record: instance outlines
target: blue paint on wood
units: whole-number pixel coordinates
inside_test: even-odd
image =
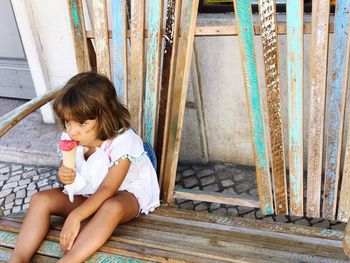
[[[76,28],[76,32],[78,35],[80,40],[83,36],[81,29],[81,26],[79,12],[77,5],[77,0],[72,0],[71,3],[72,8],[71,12],[73,19],[74,27]]]
[[[340,157],[342,133],[343,125],[345,92],[346,86],[343,84],[346,83],[347,73],[345,70],[347,69],[348,57],[347,43],[348,39],[350,1],[337,1],[334,28],[334,40],[331,58],[331,82],[329,90],[326,111],[326,150],[325,181],[324,189],[325,197],[324,195],[323,217],[333,219],[335,215],[339,170],[339,166],[337,163]]]
[[[287,61],[288,81],[288,97],[289,133],[289,171],[291,200],[294,206],[291,206],[291,210],[292,214],[303,215],[303,131],[303,16],[302,9],[303,11],[302,1],[287,1],[287,40],[288,57]]]
[[[235,8],[239,22],[238,24],[241,40],[240,40],[242,52],[242,59],[248,104],[250,108],[250,114],[253,142],[253,146],[255,153],[255,159],[257,167],[257,171],[261,174],[262,184],[260,185],[263,189],[262,191],[264,195],[260,197],[261,208],[264,214],[269,214],[273,213],[273,208],[269,168],[268,164],[265,139],[264,134],[264,126],[261,108],[261,101],[256,69],[253,36],[253,25],[251,17],[251,13],[250,0],[235,0],[236,8]]]
[[[154,137],[156,116],[156,106],[158,93],[159,78],[160,56],[160,37],[161,39],[160,31],[161,21],[162,6],[161,1],[149,1],[149,13],[148,17],[149,21],[148,26],[148,45],[146,77],[145,91],[144,114],[144,141],[145,141],[153,145],[154,141]]]
[[[126,97],[127,99],[126,88],[126,14],[126,7],[125,0],[112,0],[112,12],[113,20],[112,27],[113,37],[112,41],[113,51],[113,61],[112,59],[113,67],[113,79],[117,94],[120,101],[126,105],[127,104]]]

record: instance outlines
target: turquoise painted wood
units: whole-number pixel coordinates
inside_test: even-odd
[[[112,41],[113,53],[112,51],[113,56],[112,58],[113,72],[112,74],[115,87],[117,92],[118,99],[126,105],[127,105],[127,70],[126,59],[127,55],[126,42],[126,0],[112,0],[112,17],[113,15],[112,24],[112,28],[113,36]]]
[[[290,196],[290,210],[292,215],[303,216],[303,0],[297,0],[295,1],[287,1],[287,52],[288,96],[289,137],[289,174]]]
[[[148,35],[147,56],[146,77],[145,90],[144,113],[144,133],[143,140],[153,145],[154,143],[156,117],[157,99],[158,95],[159,77],[161,42],[162,21],[163,1],[149,1],[148,4],[149,5],[148,10]]]
[[[331,53],[330,84],[327,99],[325,131],[326,136],[325,161],[325,178],[324,189],[323,212],[323,217],[329,219],[334,219],[335,217],[338,191],[339,171],[340,164],[341,142],[342,137],[345,99],[345,94],[347,86],[347,76],[349,53],[349,35],[350,1],[337,1],[335,18],[333,47]]]
[[[234,0],[235,7],[236,23],[239,39],[244,77],[246,97],[249,110],[249,116],[251,128],[251,132],[256,165],[257,179],[261,211],[265,214],[272,214],[274,211],[272,199],[271,182],[264,132],[264,125],[262,113],[260,93],[257,76],[253,37],[253,26],[251,14],[250,0]]]

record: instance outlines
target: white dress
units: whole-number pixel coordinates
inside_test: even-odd
[[[86,161],[84,157],[84,146],[78,146],[76,153],[76,177],[73,183],[65,186],[64,192],[69,195],[71,202],[74,195],[89,195],[94,193],[99,187],[107,173],[109,168],[114,165],[118,165],[121,159],[129,159],[131,162],[128,172],[118,191],[127,191],[131,193],[137,198],[141,213],[147,214],[160,205],[159,196],[159,187],[156,172],[147,154],[144,150],[142,139],[131,129],[129,129],[112,140],[107,140],[102,143],[101,147],[97,147],[95,151]],[[60,139],[70,139],[67,133],[63,133]]]

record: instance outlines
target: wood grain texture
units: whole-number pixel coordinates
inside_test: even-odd
[[[306,212],[307,216],[316,218],[320,217],[321,186],[322,176],[323,139],[325,103],[326,82],[327,70],[328,48],[329,15],[330,7],[329,0],[318,0],[313,2],[312,19],[311,53],[310,62],[310,109],[308,143],[307,192],[307,205]]]
[[[342,177],[341,189],[338,208],[338,214],[337,219],[343,222],[347,222],[350,218],[350,129],[348,130],[347,139],[347,143],[345,152],[345,156],[343,172]],[[350,228],[349,231],[349,238],[348,236],[349,242],[349,254],[350,252]]]
[[[91,71],[91,66],[90,66],[88,49],[87,45],[85,25],[84,19],[83,10],[82,0],[68,0],[70,20],[75,51],[75,54],[78,72]]]
[[[290,211],[292,215],[303,216],[303,1],[301,0],[287,1],[287,63],[288,85],[288,106],[289,128],[289,174],[290,196]]]
[[[333,46],[331,52],[330,75],[331,80],[327,96],[325,131],[326,136],[325,159],[325,175],[324,188],[323,211],[323,218],[330,219],[335,219],[338,193],[338,187],[340,163],[341,143],[343,128],[343,123],[345,103],[345,96],[347,85],[348,68],[349,58],[349,37],[350,1],[337,1],[335,17],[335,24]]]
[[[144,35],[145,13],[145,0],[131,0],[131,17],[130,32],[131,30],[130,43],[131,48],[130,51],[130,57],[129,70],[130,68],[129,86],[128,90],[129,94],[129,105],[130,113],[132,117],[132,125],[136,130],[138,135],[142,135],[142,116],[143,98],[144,78]]]
[[[126,21],[126,0],[112,0],[112,31],[114,32],[112,41],[112,45],[113,55],[111,63],[113,66],[113,80],[119,101],[125,105],[127,105],[128,97],[127,88],[127,61],[126,32],[127,28]]]
[[[234,5],[235,11],[237,32],[238,32],[242,66],[244,78],[245,90],[247,104],[250,124],[251,136],[256,167],[256,173],[261,211],[265,214],[272,214],[274,211],[272,198],[271,181],[267,156],[266,145],[264,134],[264,126],[262,114],[260,91],[257,77],[253,35],[253,27],[250,2],[249,0],[235,0]]]
[[[174,194],[174,198],[193,200],[199,201],[203,201],[207,202],[225,204],[232,205],[236,205],[250,207],[254,207],[258,208],[259,206],[259,200],[252,198],[243,197],[235,196],[219,193],[209,193],[204,191],[188,189],[175,189]]]
[[[156,112],[157,114],[158,92],[160,73],[160,57],[161,49],[162,29],[162,25],[163,1],[150,1],[148,8],[149,13],[148,34],[147,56],[146,75],[145,92],[144,105],[144,117],[143,115],[144,124],[143,137],[144,141],[149,143],[154,146],[155,138],[155,127],[157,119]]]
[[[106,76],[111,80],[110,57],[109,46],[108,29],[108,25],[106,5],[106,0],[94,0],[92,5],[93,9],[94,34],[95,38],[95,49],[97,61],[97,72]]]
[[[159,112],[157,130],[157,140],[156,149],[157,159],[160,160],[157,173],[159,174],[159,184],[162,190],[163,186],[164,171],[165,167],[166,151],[170,120],[171,101],[174,83],[175,65],[178,42],[180,20],[182,0],[167,0],[167,9],[165,29],[163,59],[162,74],[159,105]]]
[[[287,187],[286,180],[285,154],[284,149],[284,141],[281,102],[280,80],[279,65],[278,61],[279,57],[278,48],[277,29],[275,1],[263,0],[259,0],[259,11],[262,31],[261,33],[263,48],[263,54],[265,73],[266,90],[269,122],[272,159],[272,168],[273,182],[275,209],[275,213],[281,215],[288,215]]]
[[[174,83],[174,87],[172,100],[169,130],[164,172],[164,179],[162,196],[163,200],[169,203],[173,203],[173,192],[175,183],[176,171],[179,153],[185,107],[187,92],[190,67],[193,48],[194,33],[197,16],[198,4],[198,0],[185,0],[184,3],[181,24],[181,37],[178,44],[178,49],[176,69]]]

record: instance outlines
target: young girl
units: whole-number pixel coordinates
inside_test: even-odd
[[[21,228],[11,262],[29,262],[48,232],[50,220],[50,215],[67,216],[60,235],[60,245],[64,255],[59,262],[82,262],[97,251],[109,238],[118,224],[126,222],[136,217],[141,213],[147,214],[159,206],[159,190],[156,173],[150,160],[144,152],[142,141],[130,127],[128,110],[118,102],[115,90],[112,83],[105,77],[92,72],[78,74],[69,80],[59,96],[54,100],[54,109],[69,137],[85,149],[83,156],[87,161],[98,151],[103,150],[110,160],[107,174],[97,191],[89,197],[78,195],[74,197],[74,201],[70,202],[67,195],[63,193],[61,189],[52,189],[39,192],[32,196],[28,212]],[[75,177],[75,171],[61,165],[58,170],[59,179],[64,184],[71,184]],[[80,230],[81,222],[89,217],[88,221]]]

